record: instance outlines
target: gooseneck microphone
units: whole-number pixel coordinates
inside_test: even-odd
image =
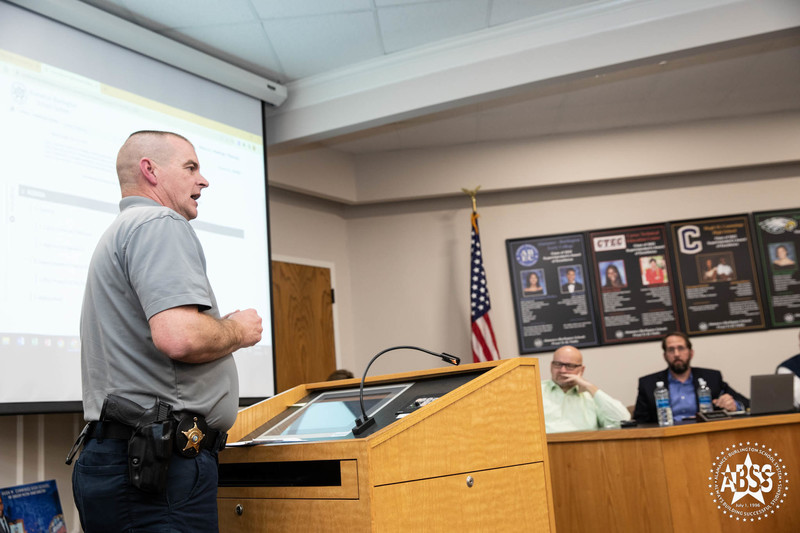
[[[448,363],[456,366],[460,364],[460,358],[446,353],[438,353],[425,349],[413,346],[395,346],[384,350],[376,354],[369,362],[362,377],[360,385],[360,393],[359,397],[362,416],[355,420],[355,427],[351,430],[355,436],[359,435],[375,423],[374,417],[368,417],[364,405],[364,386],[366,377],[370,367],[376,359],[385,353],[396,350],[403,349],[408,349],[420,351],[435,356]]]

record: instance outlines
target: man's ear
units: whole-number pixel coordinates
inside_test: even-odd
[[[157,180],[156,176],[154,172],[155,167],[155,163],[151,159],[147,158],[142,158],[139,163],[139,167],[142,174],[149,183],[154,186],[157,185]]]

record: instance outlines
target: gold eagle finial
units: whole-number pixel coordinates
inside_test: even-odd
[[[473,213],[477,213],[477,209],[476,198],[478,191],[481,187],[479,184],[475,189],[472,190],[464,188],[461,189],[464,193],[470,196],[472,203],[472,209]]]

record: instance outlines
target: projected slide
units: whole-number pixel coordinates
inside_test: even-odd
[[[236,354],[243,397],[272,395],[272,359],[268,268],[269,264],[263,141],[260,134],[248,132],[190,111],[167,105],[0,48],[0,153],[4,162],[0,184],[0,352],[4,376],[26,376],[33,379],[5,379],[0,391],[0,402],[80,401],[80,379],[78,325],[88,263],[99,236],[117,215],[120,193],[115,170],[116,152],[130,133],[146,128],[178,132],[192,141],[210,187],[202,192],[198,218],[192,223],[205,249],[209,276],[222,313],[253,306],[264,318],[264,338],[260,344]],[[252,100],[252,113],[260,113],[259,102]]]

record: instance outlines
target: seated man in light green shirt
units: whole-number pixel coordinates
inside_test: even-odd
[[[550,433],[571,431],[592,430],[609,426],[619,426],[621,421],[630,419],[630,413],[622,403],[602,391],[583,377],[584,370],[582,354],[577,348],[570,346],[562,346],[554,352],[551,368],[552,379],[543,381],[542,387],[543,410],[545,418],[546,432]]]

